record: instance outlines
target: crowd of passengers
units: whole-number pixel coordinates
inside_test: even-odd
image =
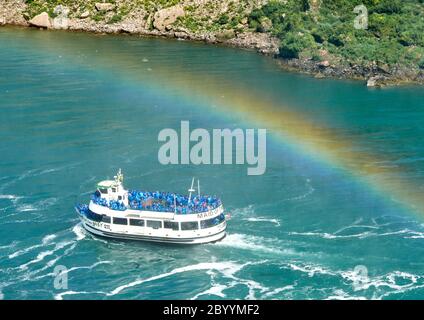
[[[134,190],[128,192],[128,196],[129,206],[131,209],[152,211],[165,212],[176,212],[180,214],[193,213],[199,213],[214,209],[221,205],[221,200],[214,196],[194,196],[189,200],[190,197],[167,192],[143,192]],[[108,201],[105,199],[100,197],[100,194],[95,193],[92,198],[93,202],[99,205],[105,206],[115,210],[123,211],[127,209],[122,201]]]
[[[108,201],[105,199],[98,196],[100,194],[94,194],[91,199],[95,203],[102,206],[108,207],[113,210],[121,211],[125,211],[127,209],[123,202],[121,201],[116,201],[112,200]]]

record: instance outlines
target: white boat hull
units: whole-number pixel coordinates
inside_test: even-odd
[[[162,243],[179,244],[201,244],[217,242],[223,239],[226,235],[226,222],[222,223],[219,227],[213,228],[216,230],[210,231],[206,234],[191,236],[186,236],[183,234],[175,234],[166,236],[155,234],[153,229],[151,232],[138,233],[122,232],[105,228],[104,224],[96,223],[88,219],[83,215],[79,214],[80,219],[85,230],[97,236],[125,240],[146,241]]]

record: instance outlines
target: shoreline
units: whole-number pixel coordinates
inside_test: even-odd
[[[134,20],[125,20],[121,22],[110,24],[104,21],[95,21],[90,19],[72,18],[66,18],[66,27],[55,27],[54,23],[50,26],[37,26],[29,22],[24,12],[26,4],[19,0],[15,0],[15,6],[3,8],[3,19],[0,14],[0,27],[5,26],[54,30],[77,32],[86,32],[94,34],[126,34],[135,36],[182,40],[210,44],[221,45],[234,48],[255,51],[260,54],[272,57],[276,61],[276,65],[283,70],[295,73],[305,74],[318,79],[325,78],[360,81],[369,87],[378,87],[408,85],[424,85],[424,70],[418,71],[405,67],[400,66],[390,70],[374,62],[368,66],[364,66],[348,64],[346,61],[328,62],[325,52],[321,61],[300,58],[286,59],[279,56],[279,48],[280,40],[265,32],[261,33],[248,30],[237,32],[233,30],[227,30],[216,32],[193,33],[185,29],[168,27],[159,30],[155,28],[146,29],[146,24],[141,23],[138,18]],[[52,17],[47,20],[53,21]]]

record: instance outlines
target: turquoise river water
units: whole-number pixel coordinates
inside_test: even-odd
[[[421,87],[409,86],[381,89],[367,89],[362,82],[323,80],[282,71],[272,59],[252,52],[196,43],[121,35],[105,36],[80,33],[53,32],[2,27],[0,33],[0,299],[388,299],[424,298],[424,91]],[[200,178],[202,191],[222,198],[226,211],[231,214],[227,237],[219,243],[185,247],[133,242],[109,241],[91,236],[82,229],[73,207],[77,202],[86,202],[96,183],[115,174],[118,168],[124,169],[126,188],[186,192],[192,176]],[[192,128],[267,129],[267,170],[262,176],[247,176],[247,165],[161,165],[158,160],[158,132],[166,127],[179,130],[181,120],[188,120]],[[67,267],[68,288],[54,288],[54,271],[57,266]]]

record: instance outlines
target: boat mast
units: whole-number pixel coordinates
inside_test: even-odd
[[[187,191],[189,191],[189,195],[188,204],[190,203],[192,194],[195,190],[194,188],[193,190],[194,184],[194,176],[192,179],[191,188]]]

